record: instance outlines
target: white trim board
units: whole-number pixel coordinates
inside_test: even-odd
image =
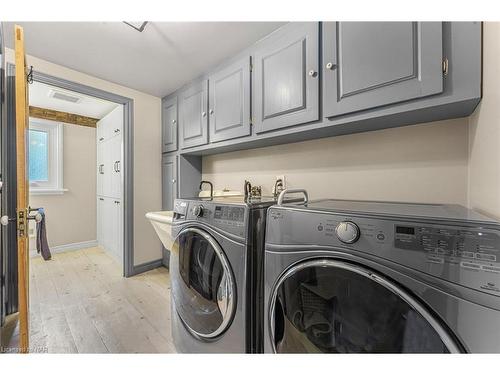
[[[97,240],[89,240],[91,241],[86,241],[75,243],[73,243],[62,245],[50,247],[51,254],[59,253],[78,250],[88,248],[95,247],[99,246]],[[41,256],[41,255],[37,253],[36,249],[32,250],[30,250],[30,257],[36,257]]]

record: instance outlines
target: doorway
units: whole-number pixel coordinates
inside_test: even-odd
[[[122,140],[120,165],[110,164],[111,168],[119,169],[123,188],[121,193],[120,214],[123,220],[122,230],[120,234],[122,251],[123,257],[122,274],[125,278],[135,274],[133,258],[134,249],[133,246],[133,100],[128,98],[91,87],[42,73],[35,70],[33,72],[33,80],[34,84],[41,84],[55,88],[61,91],[70,92],[74,93],[80,96],[91,98],[109,103],[117,108],[121,108],[122,124],[121,136]],[[14,72],[14,66],[8,65],[8,74]],[[97,166],[97,174],[99,171],[99,166]],[[110,131],[114,132],[114,128]]]
[[[55,253],[79,250],[98,246],[114,259],[123,271],[124,256],[122,235],[123,231],[123,216],[122,212],[123,194],[122,164],[123,136],[123,105],[105,100],[99,99],[35,81],[29,88],[29,140],[28,145],[29,203],[32,210],[37,210],[44,215],[44,222],[38,226],[31,222],[28,234],[30,238],[30,255],[35,257],[38,249],[44,259]]]

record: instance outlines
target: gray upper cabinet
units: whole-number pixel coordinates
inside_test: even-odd
[[[185,149],[191,147],[203,145],[208,143],[208,80],[203,80],[194,83],[182,92],[179,97],[180,103],[180,134],[181,148]]]
[[[177,97],[175,96],[170,98],[163,100],[162,105],[162,152],[169,152],[177,150],[177,140],[178,118]]]
[[[209,78],[209,126],[210,142],[216,142],[250,135],[250,57],[248,56],[213,74]]]
[[[253,103],[254,121],[256,132],[259,133],[317,120],[319,116],[319,77],[318,73],[319,53],[319,22],[305,22],[303,23],[290,23],[281,28],[259,43],[256,47],[254,56],[253,83]]]
[[[162,160],[162,210],[172,210],[174,201],[177,196],[177,156],[164,156]]]
[[[176,95],[178,102],[178,120],[179,194],[186,196],[198,193],[193,189],[199,182],[199,174],[185,173],[199,156],[347,134],[468,116],[472,113],[481,99],[482,65],[482,26],[480,22],[290,22],[221,64],[219,68],[205,73],[193,83],[168,96],[163,103],[164,121],[163,128],[174,114],[166,102]],[[175,142],[175,136],[165,129],[163,143]],[[163,145],[163,153],[176,147]],[[197,178],[183,178],[193,175]]]
[[[441,93],[443,89],[443,52],[442,22],[328,22],[323,24],[323,47],[324,117],[331,117]]]

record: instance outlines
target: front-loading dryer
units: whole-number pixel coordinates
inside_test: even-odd
[[[420,204],[334,200],[323,200],[299,204],[275,205],[268,210],[265,252],[264,352],[287,353],[321,352],[326,353],[421,353],[500,352],[500,226],[497,222],[458,205]]]

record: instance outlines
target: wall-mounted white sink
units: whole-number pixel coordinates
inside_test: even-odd
[[[149,212],[145,215],[147,219],[149,219],[155,230],[158,236],[166,249],[170,251],[173,243],[172,232],[171,232],[173,217],[173,211],[161,211],[157,212]]]
[[[146,218],[150,221],[154,228],[158,236],[166,249],[170,251],[173,243],[173,239],[171,233],[173,217],[173,211],[160,211],[156,212],[149,212],[145,214]],[[221,196],[228,196],[241,195],[241,192],[237,191],[223,190],[219,191],[215,190],[214,193],[214,197]],[[201,197],[209,197],[211,192],[207,191],[203,191],[198,195]]]

